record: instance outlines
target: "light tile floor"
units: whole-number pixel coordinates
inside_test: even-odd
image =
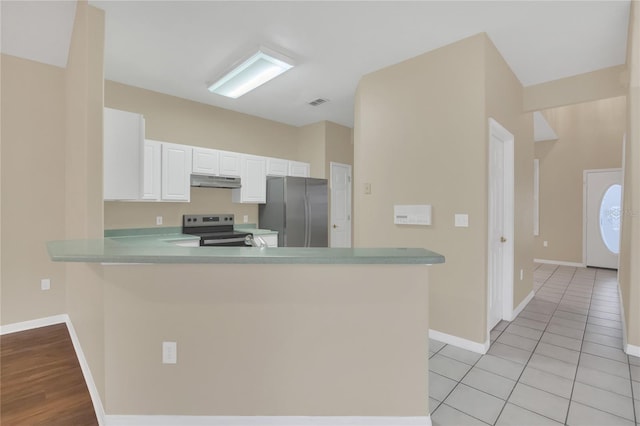
[[[622,350],[622,331],[616,271],[537,264],[534,271],[534,298],[513,322],[500,322],[491,333],[491,347],[486,355],[481,355],[430,339],[429,381],[431,418],[434,426],[491,425],[537,426],[541,425],[600,426],[619,425],[640,426],[640,358],[626,355]]]

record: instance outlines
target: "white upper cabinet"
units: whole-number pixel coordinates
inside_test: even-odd
[[[190,201],[190,180],[192,161],[192,147],[184,145],[162,142],[162,183],[161,187],[162,199],[166,201]]]
[[[219,175],[227,177],[241,177],[241,160],[242,154],[233,152],[223,151],[218,151],[219,155]]]
[[[306,177],[310,177],[310,164],[302,162],[294,161],[289,161],[289,166],[288,175],[291,176]]]
[[[108,200],[136,200],[141,197],[144,130],[144,117],[139,114],[108,108],[104,108],[103,171],[103,199]]]
[[[282,159],[276,158],[267,158],[267,176],[287,176],[289,171],[289,160]]]
[[[151,140],[144,140],[143,182],[142,200],[157,201],[161,199],[161,165],[162,145],[160,142]]]
[[[236,203],[266,203],[266,169],[267,159],[263,157],[248,155],[242,155],[241,162],[241,188],[232,190],[232,201]]]
[[[193,156],[192,173],[196,174],[209,175],[215,176],[219,175],[220,165],[220,154],[217,150],[195,147],[193,149]]]

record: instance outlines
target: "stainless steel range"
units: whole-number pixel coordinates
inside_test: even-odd
[[[200,237],[200,246],[251,246],[252,233],[248,232],[234,231],[234,214],[209,214],[207,215],[183,215],[183,225],[182,232],[185,234],[195,235]]]

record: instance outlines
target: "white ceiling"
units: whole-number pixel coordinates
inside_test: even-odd
[[[105,1],[91,0],[91,4],[106,11],[105,75],[108,79],[297,126],[327,120],[352,127],[354,93],[362,75],[481,32],[486,32],[524,86],[536,84],[624,63],[630,1],[598,1],[311,1]],[[52,51],[68,46],[68,19],[50,12],[55,3],[68,12],[68,2],[44,2],[22,1],[40,9],[39,16],[49,18],[37,23],[14,22],[16,8],[5,5],[14,2],[2,0],[2,52],[60,65],[59,57],[66,58],[66,51],[54,55]],[[216,76],[260,44],[294,56],[298,65],[290,71],[243,97],[233,100],[209,93],[205,88]],[[306,103],[318,97],[329,99],[328,103],[313,108]],[[60,20],[59,35],[47,28],[54,18]],[[27,21],[29,16],[17,16]]]

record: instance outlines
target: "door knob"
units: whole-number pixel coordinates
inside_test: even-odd
[[[500,238],[500,242],[503,243],[504,243],[508,240],[504,237],[502,235]]]
[[[336,224],[333,224],[333,227],[334,229],[338,227]]]

